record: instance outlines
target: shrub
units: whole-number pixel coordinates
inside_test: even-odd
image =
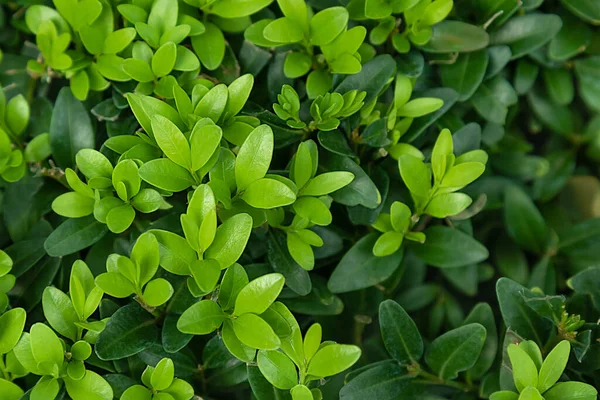
[[[42,1],[2,1],[0,68],[0,346],[0,400],[151,400],[231,399],[350,400],[452,399],[457,400],[595,400],[600,382],[600,181],[600,2],[576,0],[468,1],[438,0],[64,0]]]

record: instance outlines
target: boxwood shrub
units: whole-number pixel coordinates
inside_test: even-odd
[[[0,9],[0,400],[151,400],[372,400],[596,400],[600,375],[600,1],[587,0],[1,0]]]

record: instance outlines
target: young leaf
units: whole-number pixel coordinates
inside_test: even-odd
[[[537,388],[540,393],[544,393],[556,383],[561,376],[567,364],[569,357],[571,347],[569,341],[563,340],[548,354],[539,371],[539,379],[537,384]]]
[[[250,282],[242,288],[237,297],[235,304],[234,315],[241,315],[247,313],[262,314],[275,300],[283,288],[285,281],[284,277],[280,274],[276,273],[272,273],[260,277]]]
[[[235,175],[238,191],[243,191],[253,182],[264,177],[268,170],[271,161],[273,149],[273,131],[268,125],[261,125],[252,131],[240,149],[235,164]]]
[[[221,309],[215,302],[208,300],[203,300],[193,305],[182,314],[177,323],[177,327],[181,332],[199,335],[207,334],[212,332],[221,326],[221,325],[226,318],[226,316]]]
[[[308,374],[321,377],[333,376],[349,368],[360,358],[361,352],[359,347],[352,345],[330,344],[329,345],[322,347],[312,358],[308,366]]]

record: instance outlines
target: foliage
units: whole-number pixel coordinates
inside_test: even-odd
[[[0,102],[0,399],[5,400],[185,400],[196,399],[319,400],[323,399],[594,400],[600,383],[600,221],[598,167],[600,154],[600,7],[593,1],[565,0],[490,1],[486,0],[122,0],[1,1]]]

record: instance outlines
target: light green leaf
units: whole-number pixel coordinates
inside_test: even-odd
[[[242,199],[251,206],[260,209],[270,209],[284,206],[292,204],[296,199],[296,195],[290,187],[284,183],[274,179],[264,178],[252,182],[243,192]]]
[[[238,339],[244,344],[249,347],[264,350],[275,350],[280,347],[281,342],[279,338],[268,323],[258,316],[251,313],[246,313],[233,320],[233,329]]]
[[[250,282],[242,288],[237,297],[235,304],[234,315],[241,315],[247,313],[261,314],[274,302],[281,291],[285,282],[283,275],[276,273],[272,273],[261,276]]]
[[[272,156],[274,143],[273,130],[267,125],[261,125],[252,131],[240,149],[235,164],[235,175],[238,191],[243,191],[253,182],[264,177],[268,170]]]
[[[539,371],[539,377],[537,387],[540,393],[544,393],[554,385],[560,378],[568,362],[571,347],[569,341],[564,340],[554,347],[554,348],[546,357]]]
[[[510,344],[507,349],[511,363],[513,372],[513,377],[516,387],[520,391],[529,386],[536,387],[538,383],[538,371],[533,361],[527,353],[518,346],[514,344]]]
[[[331,42],[341,33],[346,29],[349,17],[348,11],[343,7],[331,7],[323,10],[314,15],[310,22],[310,39],[312,44],[320,46],[325,45]]]
[[[360,348],[354,345],[330,344],[329,345],[322,347],[312,358],[308,366],[308,374],[318,377],[326,377],[335,375],[351,367],[360,358],[361,352]]]
[[[182,314],[177,323],[177,327],[181,332],[198,335],[202,335],[210,333],[217,329],[226,320],[227,316],[221,309],[218,304],[210,300],[203,300],[191,306]]]
[[[161,149],[169,159],[181,167],[189,169],[191,167],[192,163],[190,151],[190,146],[186,138],[176,125],[163,116],[157,115],[152,117],[152,127],[156,141]]]
[[[0,355],[8,353],[18,342],[22,334],[26,318],[26,311],[22,308],[16,308],[8,311],[1,315],[0,316]]]
[[[74,341],[77,339],[77,328],[75,323],[80,321],[68,296],[59,289],[52,287],[47,287],[44,291],[42,298],[42,303],[44,315],[53,329],[62,335]]]
[[[257,363],[260,370],[264,377],[274,386],[279,389],[288,390],[294,387],[298,382],[298,376],[295,365],[293,363],[286,355],[278,351],[272,351],[262,350],[258,352]]]

